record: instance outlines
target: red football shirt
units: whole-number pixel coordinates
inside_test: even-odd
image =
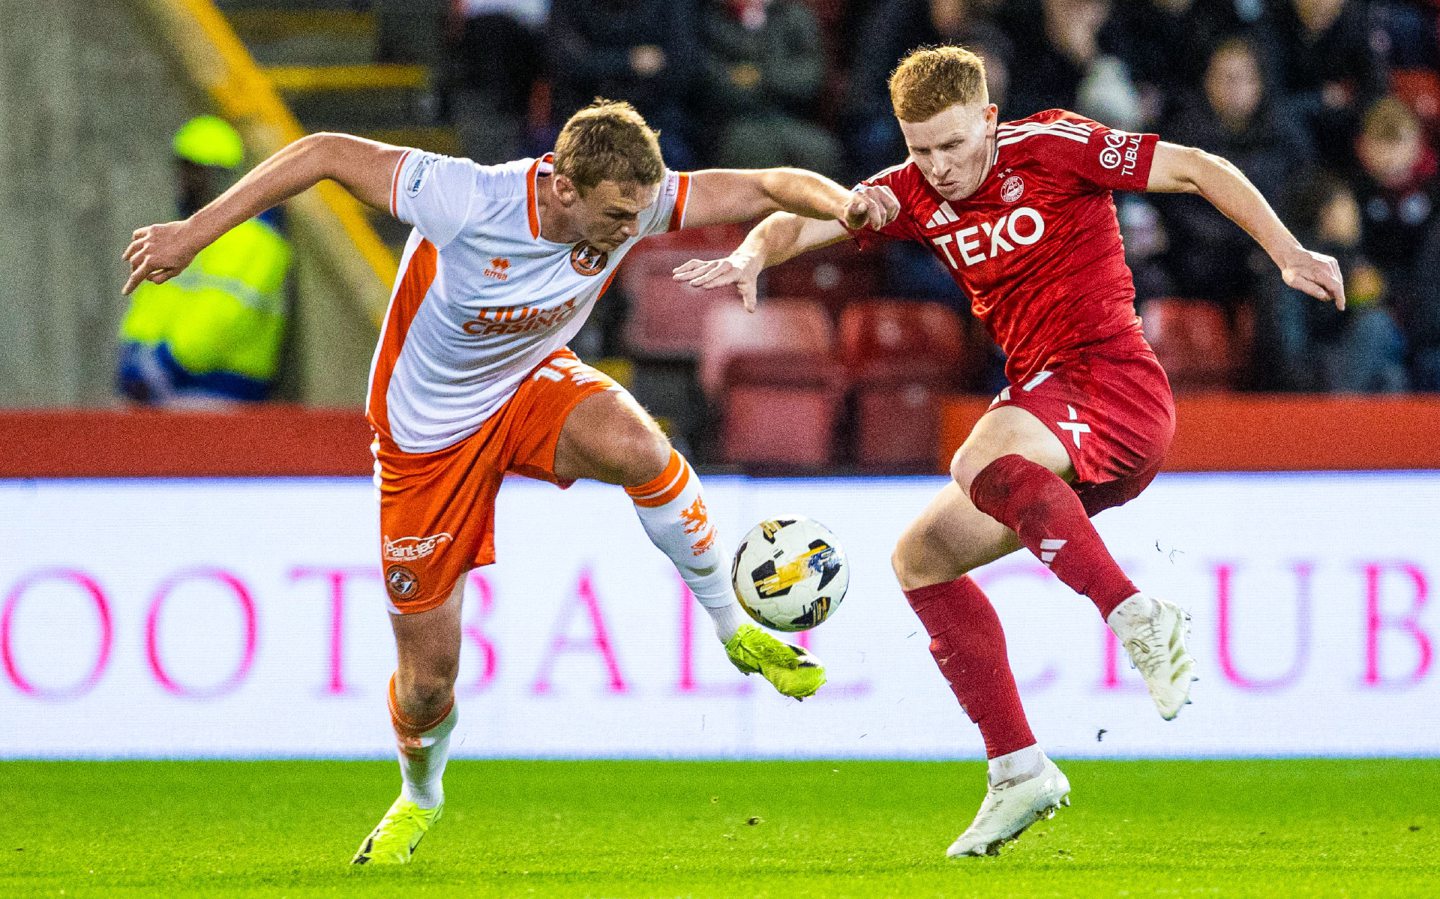
[[[964,201],[947,202],[932,188],[913,161],[885,170],[865,182],[891,187],[902,207],[897,219],[880,231],[851,232],[865,246],[878,236],[918,241],[930,249],[970,299],[973,311],[1007,355],[1006,376],[1015,383],[1042,369],[1055,355],[1129,331],[1139,334],[1132,275],[1127,266],[1111,191],[1145,189],[1158,136],[1117,131],[1068,111],[1054,109],[998,126],[995,163],[977,191]]]

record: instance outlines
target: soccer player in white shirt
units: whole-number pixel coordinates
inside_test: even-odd
[[[399,660],[389,693],[403,783],[401,796],[362,845],[355,863],[405,863],[443,808],[442,777],[456,717],[453,689],[459,662],[463,586],[469,569],[494,562],[493,510],[502,477],[510,471],[565,486],[583,477],[625,486],[648,536],[672,561],[713,620],[730,660],[745,674],[760,673],[783,694],[803,699],[824,684],[824,670],[812,656],[747,623],[733,596],[698,478],[651,418],[624,389],[566,349],[629,250],[645,236],[679,228],[745,221],[778,210],[858,227],[884,227],[895,211],[811,172],[796,169],[668,171],[654,133],[630,105],[599,100],[570,118],[548,155],[492,167],[329,132],[304,137],[264,161],[222,196],[188,219],[138,228],[124,257],[132,266],[125,294],[145,280],[159,284],[181,272],[201,249],[236,225],[326,179],[334,179],[357,198],[412,225],[372,367],[367,413],[374,430],[381,512],[382,562]]]

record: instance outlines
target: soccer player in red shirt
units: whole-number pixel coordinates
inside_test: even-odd
[[[936,255],[971,301],[973,311],[1006,354],[1009,382],[951,460],[951,481],[902,535],[891,560],[902,589],[932,638],[931,653],[965,711],[981,730],[989,760],[988,791],[975,820],[947,851],[950,856],[991,855],[1035,821],[1068,804],[1069,782],[1038,746],[1025,717],[1008,662],[1003,631],[991,604],[967,573],[1022,547],[1035,554],[1060,580],[1093,602],[1140,670],[1162,718],[1173,719],[1188,700],[1194,662],[1185,645],[1189,617],[1177,604],[1141,593],[1112,559],[1088,517],[1133,499],[1154,479],[1173,436],[1175,410],[1168,380],[1142,335],[1111,192],[1115,189],[1199,193],[1247,231],[1269,254],[1289,286],[1344,309],[1344,295],[1337,262],[1301,247],[1258,192],[1231,163],[1202,151],[1159,141],[1155,135],[1122,133],[1062,109],[1003,124],[988,98],[981,59],[957,46],[911,52],[890,77],[892,103],[911,154],[905,162],[877,174],[859,187],[887,223],[878,235],[923,243]],[[737,286],[748,309],[754,307],[758,272],[807,251],[853,237],[869,244],[878,234],[778,213],[764,220],[727,259],[686,262],[675,277],[699,287]]]

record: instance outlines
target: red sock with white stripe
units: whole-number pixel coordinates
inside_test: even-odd
[[[1091,599],[1105,619],[1115,607],[1138,591],[1109,553],[1089,519],[1080,498],[1064,480],[1046,468],[1014,453],[992,461],[973,479],[969,493],[976,507],[1017,533],[1023,545],[1045,563],[1062,582]]]
[[[969,576],[904,592],[931,638],[930,651],[965,712],[980,729],[989,759],[1021,758],[1015,754],[1037,744],[1028,724],[1009,663],[1003,629],[990,601]]]
[[[669,556],[694,595],[710,615],[722,642],[728,641],[742,624],[750,622],[736,600],[730,581],[729,572],[719,551],[716,530],[709,520],[699,479],[685,459],[672,449],[669,462],[660,476],[644,484],[627,488],[643,527],[654,544]]]

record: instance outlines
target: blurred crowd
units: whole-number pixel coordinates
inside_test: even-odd
[[[1117,128],[1144,131],[1226,156],[1250,177],[1306,245],[1342,259],[1350,306],[1342,313],[1289,291],[1258,247],[1201,198],[1132,194],[1117,198],[1139,301],[1175,297],[1215,304],[1246,355],[1231,386],[1255,390],[1440,391],[1440,270],[1440,228],[1436,213],[1437,163],[1433,138],[1440,123],[1440,1],[1428,0],[457,0],[448,27],[442,109],[461,134],[467,155],[488,163],[545,151],[565,117],[597,95],[632,101],[658,129],[670,167],[797,165],[852,183],[901,160],[907,154],[889,107],[886,78],[901,56],[922,43],[959,43],[983,55],[1002,119],[1016,119],[1053,106],[1072,109]],[[951,282],[920,247],[892,246],[878,262],[884,293],[965,305]]]

